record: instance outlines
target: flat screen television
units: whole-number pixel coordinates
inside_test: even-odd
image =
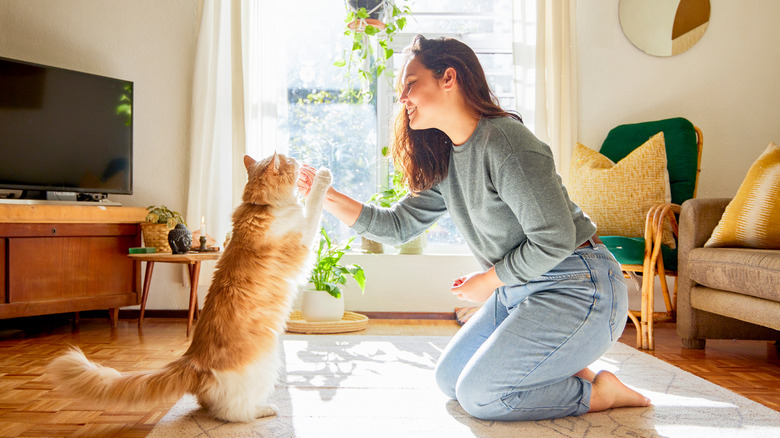
[[[33,199],[52,199],[51,193],[72,194],[74,200],[99,200],[110,194],[132,194],[132,181],[133,118],[132,111],[133,83],[129,81],[0,57],[0,189],[20,191],[19,197]]]

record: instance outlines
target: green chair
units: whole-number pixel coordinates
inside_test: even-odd
[[[673,118],[662,120],[617,126],[610,131],[599,152],[616,163],[660,131],[664,132],[672,204],[661,204],[651,208],[646,217],[644,238],[617,236],[599,236],[620,263],[625,276],[639,283],[638,274],[642,274],[641,289],[641,310],[629,310],[629,315],[637,330],[637,348],[654,350],[653,321],[675,320],[677,285],[677,250],[660,243],[665,223],[670,227],[676,242],[678,233],[676,218],[684,201],[695,197],[700,170],[701,154],[703,142],[701,130],[684,118]],[[655,275],[659,275],[667,312],[654,312],[654,285]],[[666,275],[675,277],[674,290],[671,296],[666,282]]]

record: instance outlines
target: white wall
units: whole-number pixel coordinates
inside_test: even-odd
[[[711,0],[711,15],[709,25],[702,39],[688,51],[673,57],[653,57],[635,48],[622,32],[618,16],[618,0],[585,0],[577,2],[577,47],[579,70],[579,142],[598,150],[610,128],[617,125],[680,116],[687,118],[703,130],[704,145],[698,197],[730,197],[735,194],[750,165],[771,141],[780,142],[780,124],[777,117],[777,108],[780,101],[780,51],[777,47],[776,21],[780,15],[780,2],[773,0],[734,1],[730,0]]]
[[[350,279],[343,292],[345,300],[345,309],[353,311],[376,312],[429,312],[433,313],[452,312],[455,307],[475,305],[458,299],[451,294],[450,289],[453,280],[461,275],[480,270],[476,261],[471,255],[425,255],[371,254],[353,254],[344,256],[344,262],[348,264],[356,263],[364,268],[367,280],[365,293],[361,294],[359,287]],[[300,309],[298,300],[295,307]]]

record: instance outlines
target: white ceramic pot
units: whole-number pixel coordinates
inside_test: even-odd
[[[381,254],[385,251],[382,243],[369,239],[365,237],[361,237],[361,248],[363,252],[375,254]]]
[[[424,248],[427,243],[425,233],[422,234],[407,242],[400,245],[400,254],[422,254]]]
[[[343,317],[345,308],[343,298],[335,298],[325,291],[315,290],[307,286],[302,292],[301,312],[304,319],[308,322],[324,322],[341,321]]]

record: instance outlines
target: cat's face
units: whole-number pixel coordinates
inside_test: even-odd
[[[244,156],[244,163],[248,173],[248,181],[243,194],[243,202],[267,205],[273,204],[287,197],[295,197],[297,193],[297,182],[299,174],[299,164],[294,158],[285,156],[281,154],[274,154],[258,162],[248,155]]]

